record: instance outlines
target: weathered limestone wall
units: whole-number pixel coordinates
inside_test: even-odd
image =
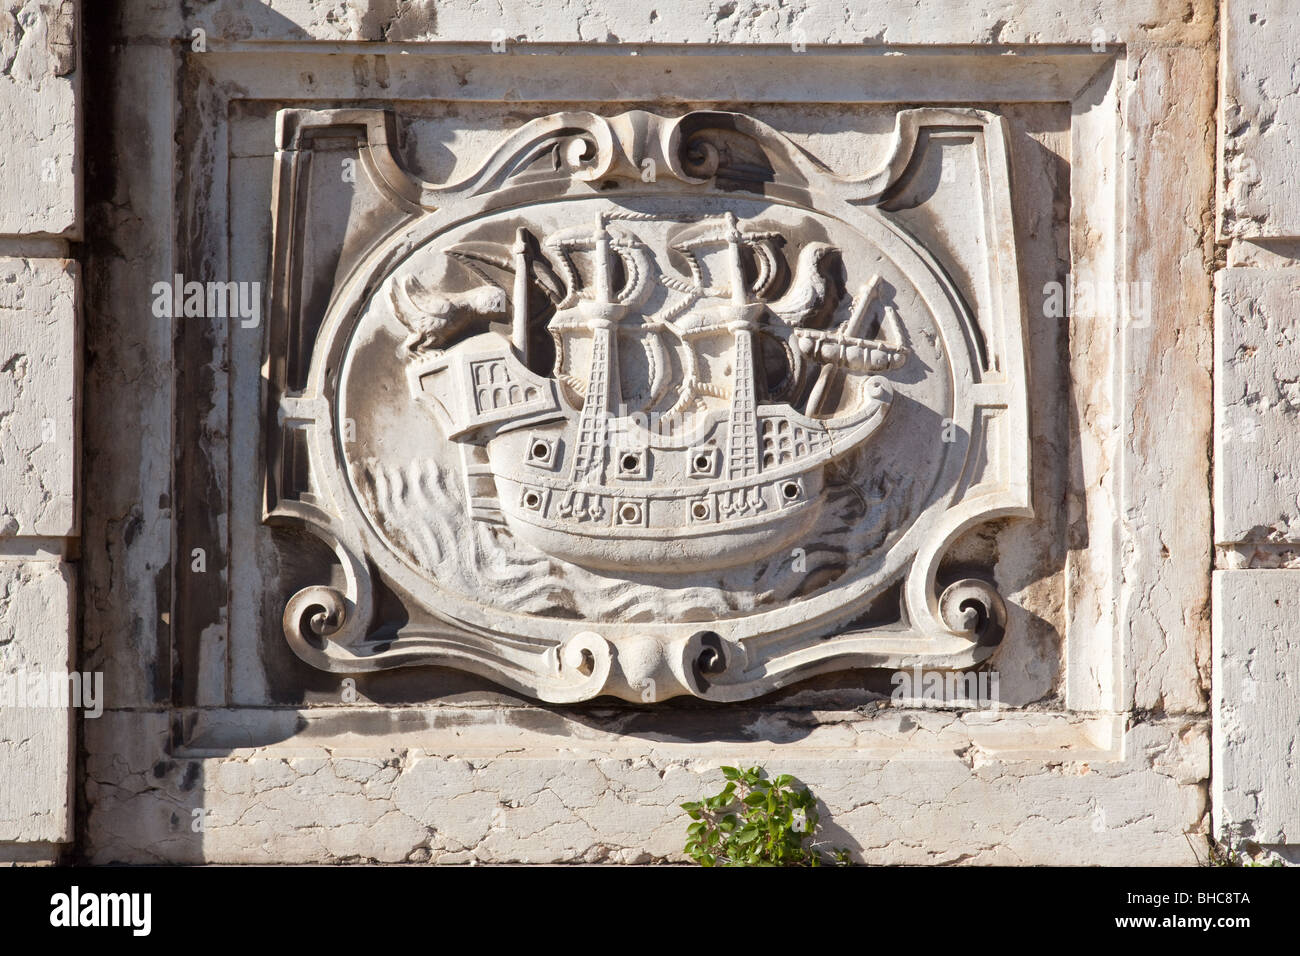
[[[1222,839],[1250,840],[1294,856],[1300,839],[1300,712],[1296,684],[1300,668],[1300,645],[1297,641],[1297,543],[1300,539],[1300,429],[1300,368],[1297,364],[1297,305],[1300,301],[1300,154],[1295,145],[1300,113],[1300,84],[1296,73],[1300,52],[1294,5],[1274,0],[1267,2],[1228,2],[1222,25],[1221,148],[1218,176],[1218,236],[1226,251],[1226,264],[1216,275],[1215,342],[1215,526],[1213,711],[1214,715],[1213,805],[1215,829]]]
[[[75,714],[67,705],[46,699],[52,678],[68,672],[76,658],[76,556],[80,514],[79,465],[81,351],[81,280],[72,245],[82,239],[78,27],[78,1],[0,3],[0,178],[5,196],[0,203],[0,677],[10,689],[33,682],[44,689],[26,708],[9,699],[0,704],[0,861],[41,861],[55,858],[74,836],[73,793]]]
[[[965,2],[537,4],[360,0],[126,0],[93,4],[75,42],[75,3],[13,3],[4,31],[0,108],[15,141],[0,159],[12,196],[0,209],[0,658],[4,670],[76,667],[104,675],[105,714],[82,720],[77,827],[70,798],[75,714],[66,709],[0,709],[0,847],[10,858],[51,858],[63,846],[89,862],[506,862],[679,860],[686,822],[676,805],[716,786],[719,764],[756,763],[796,775],[824,800],[829,839],[865,863],[1193,863],[1210,830],[1291,856],[1300,826],[1294,778],[1296,637],[1296,379],[1288,319],[1300,253],[1300,194],[1294,189],[1295,15],[1284,2],[1038,1],[982,6]],[[469,175],[508,133],[553,112],[740,110],[761,120],[848,178],[878,165],[900,107],[977,107],[1006,119],[1029,381],[1028,448],[1034,515],[987,522],[956,540],[942,572],[981,567],[1008,601],[1008,632],[985,666],[1002,678],[998,708],[927,708],[893,698],[890,670],[829,673],[754,699],[724,705],[690,697],[549,705],[452,667],[412,668],[349,677],[311,667],[289,649],[281,621],[286,601],[330,556],[317,540],[264,525],[266,320],[158,314],[156,283],[184,279],[274,286],[279,110],[392,110],[395,162],[435,185]],[[366,199],[361,181],[320,177],[322,217],[306,243],[322,256],[393,227]],[[77,82],[88,74],[86,242],[82,241]],[[349,136],[327,137],[317,169],[361,156]],[[1049,288],[1069,276],[1087,296],[1062,315]],[[85,345],[81,341],[76,258],[85,276]],[[337,277],[320,268],[311,277],[327,294]]]
[[[89,265],[96,297],[133,306],[92,328],[88,456],[99,490],[87,512],[85,652],[107,675],[108,713],[86,727],[86,855],[93,860],[671,860],[680,849],[680,799],[712,785],[718,763],[744,761],[791,769],[825,799],[836,838],[868,862],[1191,862],[1187,837],[1208,827],[1209,443],[1215,9],[1211,6],[1032,4],[982,14],[964,3],[872,7],[658,4],[647,9],[510,7],[498,20],[465,5],[216,2],[181,11],[168,4],[128,3],[113,30],[103,149],[132,154],[97,198],[96,221],[115,242],[95,245]],[[1039,517],[958,541],[960,561],[992,562],[1013,606],[1009,633],[991,663],[1003,675],[1003,710],[963,713],[922,711],[891,702],[889,674],[827,676],[748,703],[542,706],[478,678],[440,669],[359,676],[354,687],[306,667],[284,647],[279,616],[315,546],[273,538],[258,520],[261,336],[227,320],[146,318],[153,283],[173,277],[268,282],[276,112],[286,101],[302,108],[392,107],[407,131],[401,161],[440,183],[470,173],[506,131],[557,109],[680,111],[743,106],[849,176],[861,174],[883,150],[897,103],[991,107],[1009,118],[1034,408],[1031,450]],[[1047,309],[1045,286],[1066,273],[1130,276],[1146,290],[1146,307],[1126,310],[1105,296],[1069,320]],[[347,223],[342,215],[313,232],[327,246]],[[346,211],[353,187],[320,179]],[[1169,407],[1185,409],[1183,428],[1166,428]]]

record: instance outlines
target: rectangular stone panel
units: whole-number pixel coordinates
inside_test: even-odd
[[[718,764],[760,764],[792,773],[825,802],[826,839],[870,865],[1039,865],[1139,859],[1151,865],[1188,865],[1196,859],[1185,836],[1204,817],[1209,741],[1206,725],[1173,718],[1136,723],[1126,733],[1116,718],[1074,718],[1043,713],[1026,715],[1012,727],[991,714],[914,711],[846,712],[814,727],[804,718],[754,714],[751,733],[724,743],[646,738],[625,722],[594,727],[590,715],[539,717],[522,710],[465,709],[454,714],[357,708],[266,711],[279,743],[250,747],[260,731],[247,710],[210,710],[184,718],[196,733],[195,746],[160,756],[171,731],[165,714],[117,711],[87,725],[85,789],[89,803],[87,858],[95,863],[134,862],[329,863],[646,863],[678,859],[687,821],[678,805],[719,788]],[[1113,749],[1123,735],[1123,756]]]
[[[73,723],[71,710],[55,704],[50,689],[59,676],[68,673],[72,658],[73,600],[74,572],[65,562],[0,559],[0,843],[29,844],[55,844],[70,841],[73,834],[71,790]],[[10,854],[0,846],[0,860]]]
[[[1300,790],[1295,786],[1300,767],[1300,699],[1294,682],[1300,670],[1300,638],[1295,625],[1300,609],[1300,570],[1239,570],[1215,572],[1214,578],[1213,752],[1212,771],[1215,830],[1220,836],[1272,845],[1300,842]]]
[[[1300,168],[1300,152],[1297,148],[1297,125],[1300,121],[1300,81],[1295,67],[1300,58],[1300,33],[1294,29],[1295,8],[1291,0],[1228,0],[1223,6],[1222,121],[1223,148],[1220,173],[1221,235],[1229,238],[1264,239],[1300,237],[1300,194],[1295,187]]]
[[[1221,544],[1260,544],[1293,542],[1300,538],[1300,462],[1293,439],[1300,421],[1300,355],[1296,307],[1300,286],[1300,269],[1227,268],[1217,275],[1215,362],[1215,506],[1216,540]]]
[[[98,861],[655,861],[681,853],[679,802],[711,786],[718,764],[752,761],[797,774],[824,798],[832,834],[867,862],[1192,862],[1187,835],[1208,827],[1209,512],[1214,4],[1165,11],[1160,2],[977,10],[953,2],[921,16],[909,4],[725,14],[670,1],[637,18],[619,7],[559,18],[523,6],[488,16],[467,5],[219,0],[180,12],[140,0],[121,24],[114,147],[155,144],[96,207],[95,277],[87,457],[103,493],[87,505],[87,653],[110,672],[111,713],[86,727],[87,856]],[[861,457],[862,480],[837,463],[828,521],[745,560],[816,577],[751,581],[687,547],[669,556],[738,577],[738,587],[688,590],[655,583],[668,570],[649,531],[695,545],[694,522],[783,519],[820,493],[812,483],[756,487],[751,506],[713,482],[751,482],[752,417],[774,425],[758,476],[785,465],[780,405],[847,421],[890,394],[881,382],[853,398],[870,370],[899,396]],[[635,431],[590,489],[620,488],[616,509],[569,513],[587,394],[671,410],[681,388],[704,426],[684,449]],[[929,712],[912,697],[893,699],[891,672],[903,660],[985,668],[1001,680],[995,709]],[[861,583],[851,621],[799,620],[775,639],[781,606]],[[259,313],[157,308],[157,286],[247,292]],[[572,520],[617,522],[590,552],[525,527]],[[974,580],[997,587],[1008,619],[997,649],[961,635],[987,621]],[[486,364],[535,392],[468,392],[449,377]],[[619,364],[581,306],[585,289],[622,325]],[[787,339],[836,373],[804,387],[779,345]],[[928,478],[952,441],[977,450],[962,467]],[[814,672],[828,641],[802,642],[820,627],[845,655]],[[542,329],[556,314],[565,354],[550,356]],[[1127,310],[1097,277],[1124,276]],[[481,449],[508,492],[489,495]],[[862,540],[820,548],[842,524]],[[1064,311],[1052,303],[1069,278],[1077,299]],[[562,385],[563,414],[537,408]]]
[[[80,344],[78,332],[78,266],[69,260],[0,258],[0,409],[5,410],[0,425],[0,538],[19,536],[63,537],[77,534],[79,516],[74,502],[78,473],[77,393],[79,388]]]
[[[4,129],[4,147],[0,151],[0,180],[7,186],[0,208],[0,235],[36,235],[80,238],[80,166],[77,160],[78,149],[76,1],[25,0],[0,10],[0,129]]]
[[[972,4],[962,0],[935,0],[918,7],[913,0],[882,0],[868,5],[848,0],[819,0],[790,9],[756,3],[709,4],[686,0],[663,0],[647,5],[616,3],[557,9],[544,4],[506,3],[487,12],[473,0],[402,2],[398,0],[353,0],[345,5],[335,0],[215,0],[195,7],[188,25],[206,28],[209,38],[224,42],[294,40],[407,42],[497,42],[502,50],[534,43],[671,43],[756,45],[766,43],[894,45],[985,44],[1072,44],[1108,46],[1149,38],[1156,41],[1209,39],[1214,34],[1214,0],[1189,0],[1173,7],[1165,0],[1096,0],[1087,4],[1017,0],[996,4]],[[128,12],[127,29],[147,32],[169,5],[159,0],[138,0]]]

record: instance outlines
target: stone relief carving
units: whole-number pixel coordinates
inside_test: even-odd
[[[396,121],[388,111],[280,111],[271,318],[267,357],[266,522],[305,529],[333,548],[338,565],[286,600],[283,631],[295,652],[314,666],[341,673],[429,663],[462,668],[546,701],[571,703],[605,694],[648,703],[686,693],[717,701],[746,699],[818,673],[854,667],[970,667],[987,658],[1003,634],[1006,607],[988,579],[938,583],[943,554],[969,528],[998,518],[1030,515],[1023,317],[1011,217],[1006,131],[997,115],[972,109],[901,110],[881,167],[856,179],[835,174],[776,131],[747,115],[699,110],[674,119],[638,111],[610,117],[564,111],[524,124],[466,179],[444,186],[416,180],[393,157]],[[360,250],[331,276],[323,308],[303,293],[314,235],[310,159],[320,147],[349,139],[393,226],[350,215],[341,244]],[[939,256],[912,235],[900,210],[919,207],[945,142],[967,145],[968,204],[933,211],[939,229],[964,234],[980,258],[983,309],[972,306]]]

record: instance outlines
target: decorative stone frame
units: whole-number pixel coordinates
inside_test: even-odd
[[[1153,321],[1131,321],[1111,305],[1071,322],[1070,379],[1090,383],[1074,443],[1060,462],[1088,491],[1069,507],[1061,697],[1046,709],[851,714],[831,719],[756,714],[752,731],[725,741],[701,729],[661,733],[604,722],[598,715],[501,706],[268,705],[257,662],[269,637],[262,623],[260,569],[237,559],[253,552],[261,493],[256,462],[261,432],[261,342],[218,322],[175,323],[174,372],[180,377],[169,479],[143,473],[140,501],[171,495],[176,530],[150,558],[173,569],[159,612],[169,617],[143,639],[113,616],[92,625],[95,654],[120,677],[109,714],[87,732],[89,777],[119,783],[89,800],[89,855],[96,859],[198,859],[227,861],[316,860],[346,856],[345,826],[325,842],[259,839],[260,826],[289,832],[314,814],[311,798],[271,800],[254,823],[243,816],[282,764],[294,775],[359,763],[380,813],[367,831],[377,859],[406,859],[433,840],[439,859],[543,860],[661,857],[678,849],[676,802],[700,789],[700,775],[719,762],[780,762],[824,796],[836,831],[874,861],[1099,862],[1142,855],[1149,862],[1188,862],[1186,832],[1204,826],[1208,748],[1204,692],[1208,647],[1209,506],[1205,494],[1210,417],[1208,241],[1196,212],[1209,194],[1213,45],[1204,10],[1181,25],[1119,5],[1106,9],[1108,41],[1100,52],[1089,44],[1094,24],[1069,14],[1030,39],[1020,25],[991,40],[981,25],[963,20],[923,35],[901,27],[879,47],[762,45],[709,49],[667,42],[618,49],[550,42],[542,25],[522,73],[518,57],[489,55],[487,39],[467,25],[457,37],[480,45],[398,43],[345,60],[256,17],[250,33],[182,58],[184,82],[149,92],[164,117],[182,96],[176,130],[155,120],[156,142],[181,145],[154,162],[182,170],[175,205],[149,219],[162,243],[136,241],[149,276],[204,275],[216,279],[264,274],[270,248],[270,189],[241,181],[247,170],[267,168],[266,128],[311,74],[310,97],[321,102],[448,100],[501,103],[515,99],[523,81],[537,102],[600,102],[607,113],[665,96],[665,70],[696,104],[730,110],[738,78],[749,102],[882,102],[931,108],[1006,102],[1070,103],[1070,262],[1074,273],[1151,283]],[[564,778],[593,798],[586,812],[538,808],[539,796]],[[173,822],[197,807],[213,811],[212,825],[195,837]],[[158,782],[128,798],[126,780],[159,767]],[[110,586],[117,569],[92,562],[92,594]],[[205,549],[211,574],[186,574],[194,548]],[[388,145],[367,125],[367,155]],[[229,202],[237,185],[263,201]],[[557,819],[568,829],[559,837],[542,835]]]
[[[311,585],[287,601],[284,631],[296,654],[323,670],[346,673],[420,664],[460,666],[555,703],[610,694],[647,702],[687,691],[709,700],[743,700],[827,670],[849,667],[969,667],[989,658],[1002,635],[1006,614],[1001,597],[984,581],[962,580],[934,593],[939,562],[952,542],[971,527],[1000,517],[1029,517],[1029,438],[1022,300],[1011,211],[1006,129],[1000,116],[976,109],[902,109],[880,168],[859,177],[839,177],[820,167],[770,127],[742,114],[694,111],[671,120],[641,111],[608,119],[576,111],[537,118],[506,138],[476,171],[455,185],[424,183],[403,170],[395,154],[396,118],[390,111],[286,109],[278,116],[273,282],[268,330],[267,521],[306,525],[336,549],[347,591]],[[524,619],[486,594],[466,605],[409,572],[352,502],[338,393],[359,313],[379,294],[379,282],[431,237],[478,214],[540,202],[549,190],[570,204],[596,199],[622,179],[631,182],[616,194],[619,203],[676,195],[685,187],[694,202],[748,196],[815,209],[875,231],[874,245],[899,264],[910,261],[936,318],[950,302],[951,317],[939,324],[950,363],[954,405],[942,409],[953,436],[942,470],[950,482],[890,549],[889,574],[905,575],[903,628],[856,629],[844,623],[892,581],[881,574],[873,592],[856,586],[735,619],[603,624],[579,620],[565,627],[552,618]],[[395,212],[408,217],[359,258],[322,318],[304,314],[302,244],[315,225],[307,186],[317,138],[331,143],[355,135],[358,163]],[[968,304],[937,262],[889,214],[875,211],[913,168],[928,162],[924,151],[970,140],[973,180],[960,185],[976,199],[948,229],[975,231],[987,273],[975,280],[986,301]],[[761,149],[775,172],[756,185],[724,177],[711,137],[725,132]],[[405,596],[407,621],[422,605],[435,615],[434,625],[376,629],[373,566],[380,566]],[[409,370],[416,396],[423,376],[447,366],[441,350]],[[535,168],[552,156],[583,158],[539,182]],[[711,150],[712,168],[686,168],[687,150]],[[874,378],[880,409],[887,411],[889,382]],[[652,186],[640,182],[646,161],[658,171]],[[495,645],[497,633],[516,646],[508,653]]]

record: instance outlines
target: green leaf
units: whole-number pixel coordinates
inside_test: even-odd
[[[760,765],[743,769],[722,767],[726,783],[720,791],[701,800],[680,805],[693,821],[687,828],[685,852],[694,862],[710,866],[771,866],[802,867],[828,865],[853,865],[847,850],[824,848],[813,840],[819,821],[816,799],[807,787],[798,787],[792,774],[769,775]],[[801,829],[795,829],[796,817],[802,820]]]

